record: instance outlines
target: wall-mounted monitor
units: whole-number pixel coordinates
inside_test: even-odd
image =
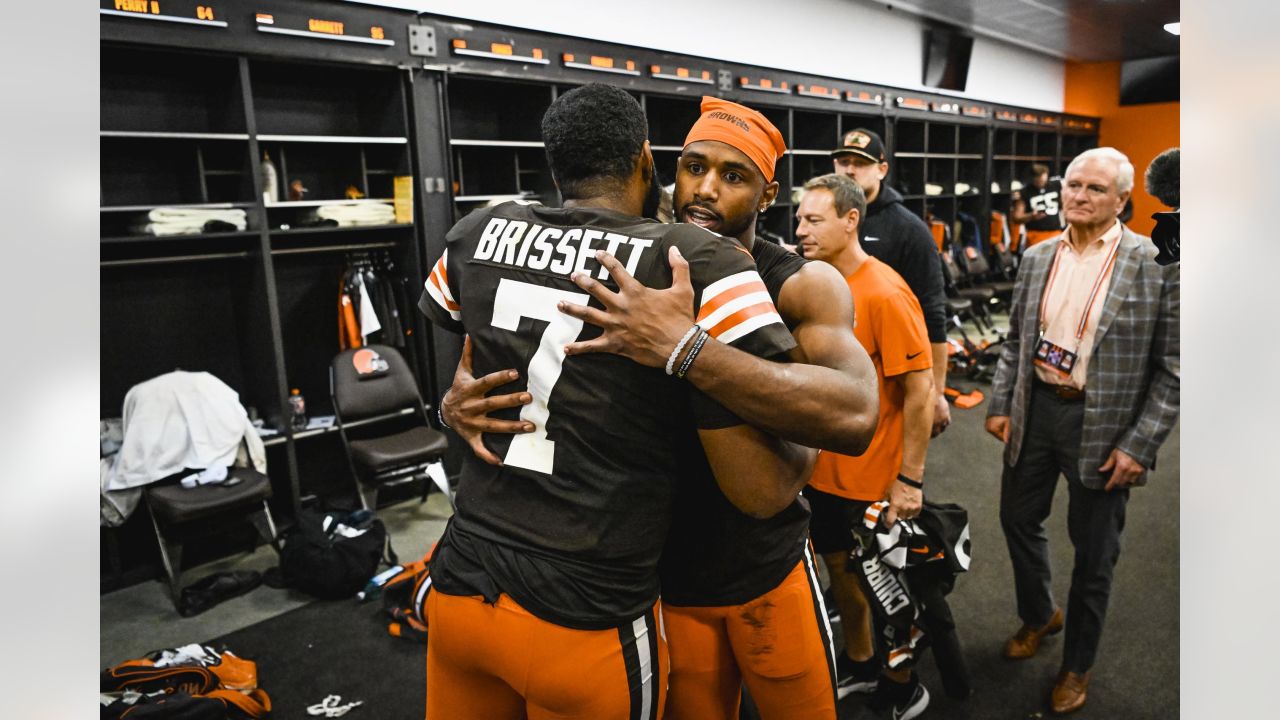
[[[965,89],[974,40],[973,36],[962,33],[958,28],[934,25],[925,29],[924,35],[923,77],[922,82],[925,86],[958,91]]]
[[[1179,55],[1157,57],[1124,61],[1121,66],[1120,105],[1128,105],[1179,101],[1180,59]]]

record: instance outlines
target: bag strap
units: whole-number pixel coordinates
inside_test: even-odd
[[[390,533],[386,530],[384,524],[384,548],[382,560],[389,567],[393,567],[399,564],[398,557],[392,546]],[[381,523],[381,520],[376,521]]]

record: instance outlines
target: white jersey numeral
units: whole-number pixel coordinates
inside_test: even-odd
[[[1044,212],[1048,215],[1056,215],[1059,213],[1058,192],[1052,192],[1031,197],[1030,204],[1033,210]]]
[[[555,443],[547,438],[546,426],[550,413],[548,402],[553,389],[561,374],[565,355],[563,349],[565,345],[574,341],[582,330],[583,321],[561,313],[556,307],[559,300],[585,306],[590,298],[586,293],[576,293],[503,278],[500,282],[494,300],[493,327],[517,332],[522,317],[548,322],[526,373],[527,385],[533,402],[522,407],[519,418],[534,425],[534,432],[514,436],[504,459],[505,464],[548,474],[553,473]]]

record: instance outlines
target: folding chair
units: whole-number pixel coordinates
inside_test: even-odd
[[[199,485],[193,488],[184,488],[175,475],[171,481],[161,481],[145,486],[143,494],[158,542],[162,561],[175,607],[180,605],[182,544],[176,537],[177,526],[194,524],[198,522],[219,524],[233,513],[251,512],[253,524],[261,536],[278,551],[277,531],[267,501],[272,495],[270,479],[252,468],[231,467],[226,482],[219,484]]]
[[[366,509],[375,510],[379,487],[423,478],[423,500],[433,481],[453,504],[453,498],[439,463],[449,445],[445,435],[431,427],[415,378],[409,366],[397,350],[382,344],[344,350],[331,362],[330,383],[336,421],[361,504]],[[408,429],[400,429],[406,419],[409,423]],[[396,418],[403,420],[400,424],[389,422]]]

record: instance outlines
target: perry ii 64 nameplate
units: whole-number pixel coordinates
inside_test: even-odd
[[[100,14],[104,16],[113,16],[148,21],[164,22],[213,28],[228,28],[228,22],[219,13],[212,4],[163,0],[100,0]]]
[[[340,7],[316,3],[314,9],[301,12],[295,9],[277,9],[266,3],[254,12],[245,12],[245,3],[234,3],[234,8],[223,7],[220,3],[201,3],[178,0],[100,0],[100,12],[102,16],[221,29],[254,27],[257,32],[267,36],[283,36],[327,42],[351,43],[392,47],[397,43],[389,37],[387,27],[351,17]]]

